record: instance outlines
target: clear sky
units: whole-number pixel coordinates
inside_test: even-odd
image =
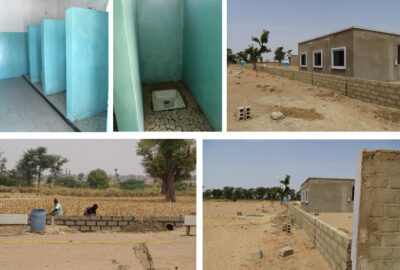
[[[235,53],[248,47],[251,43],[251,36],[260,36],[263,29],[270,31],[270,38],[267,47],[271,49],[272,53],[268,54],[263,58],[273,60],[274,51],[277,47],[282,46],[287,50],[292,49],[294,54],[297,54],[299,42],[322,35],[352,26],[356,26],[390,32],[400,33],[400,1],[396,0],[227,0],[227,14],[228,18],[227,31],[227,46],[232,49]]]
[[[290,187],[299,190],[301,184],[309,177],[355,178],[356,170],[356,154],[363,149],[372,150],[384,149],[389,150],[400,150],[400,141],[378,140],[374,141],[366,140],[297,140],[205,140],[203,144],[203,185],[205,189],[221,188],[228,186],[249,188],[278,186],[280,181],[288,173],[291,177],[291,183]]]
[[[8,160],[7,169],[12,169],[21,157],[24,151],[30,148],[36,148],[40,146],[44,146],[48,148],[48,153],[61,155],[69,159],[64,168],[70,169],[72,174],[87,173],[94,169],[100,168],[104,170],[109,174],[114,174],[114,168],[118,168],[119,175],[138,174],[136,175],[145,174],[140,164],[141,158],[136,156],[136,147],[138,140],[100,140],[92,139],[90,140],[0,140],[0,152],[4,152],[4,154]]]

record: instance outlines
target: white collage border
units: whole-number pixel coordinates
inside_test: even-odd
[[[227,75],[226,57],[227,39],[227,0],[222,0],[223,38],[222,57],[222,75],[223,93],[222,97],[223,103],[222,109],[223,125],[223,132],[127,132],[115,133],[111,132],[113,128],[113,26],[113,0],[110,0],[109,13],[109,96],[108,117],[107,121],[110,132],[104,133],[52,133],[48,132],[44,133],[0,133],[0,139],[48,139],[52,140],[71,139],[108,139],[112,140],[117,139],[155,139],[159,138],[172,139],[180,138],[183,139],[196,139],[197,147],[196,182],[197,187],[196,196],[196,211],[197,215],[196,240],[196,269],[203,269],[203,209],[202,198],[203,176],[203,140],[241,140],[245,139],[254,140],[372,140],[381,140],[400,139],[400,132],[231,132],[227,133]]]

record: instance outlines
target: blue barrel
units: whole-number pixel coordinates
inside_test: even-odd
[[[46,226],[46,211],[43,209],[33,209],[31,212],[31,219],[30,224],[31,232],[45,232]]]

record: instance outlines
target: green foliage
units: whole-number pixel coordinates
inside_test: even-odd
[[[130,179],[119,183],[119,187],[124,190],[131,190],[140,189],[144,189],[146,185],[145,185],[144,181],[132,179]]]
[[[193,140],[175,139],[160,139],[156,140],[141,140],[138,144],[137,151],[137,155],[141,156],[142,160],[141,164],[147,173],[153,177],[163,180],[162,190],[162,194],[165,194],[165,200],[175,202],[176,200],[174,184],[179,181],[189,179],[191,174],[195,170],[196,162],[196,148]]]
[[[55,184],[59,186],[74,188],[76,188],[80,187],[80,183],[73,177],[64,177],[56,179]]]
[[[174,184],[176,192],[177,191],[186,191],[188,189],[189,185],[189,184],[183,182],[179,182]]]
[[[233,54],[232,50],[228,48],[227,51],[227,60],[228,64],[233,64],[237,63],[236,55],[234,54]]]
[[[282,50],[285,48],[281,47],[278,47],[275,51],[275,60],[279,61],[280,64],[281,62],[284,58],[286,53]]]
[[[8,177],[6,176],[0,176],[0,185],[5,186],[18,186],[18,184],[19,184],[17,179]]]
[[[228,187],[224,187],[223,189],[219,189],[205,190],[203,193],[203,199],[218,199],[216,200],[222,199],[235,201],[238,200],[281,200],[283,191],[282,187],[270,187],[268,188],[262,187],[246,189],[239,187],[240,188]],[[296,191],[288,188],[287,195],[291,195],[291,199],[294,200],[296,199]]]
[[[267,53],[271,51],[266,45],[267,45],[269,37],[269,31],[265,30],[264,29],[260,37],[261,38],[255,37],[251,37],[251,40],[256,43],[259,47],[260,48],[258,48],[253,45],[249,46],[244,52],[250,56],[250,61],[253,62],[253,70],[257,70],[256,62],[257,63],[260,59],[262,62],[262,55],[263,53]]]
[[[96,169],[91,171],[88,176],[88,183],[90,187],[98,189],[107,189],[109,186],[109,180],[107,175],[105,171],[100,169]]]

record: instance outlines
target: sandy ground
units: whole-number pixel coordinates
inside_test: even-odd
[[[330,269],[328,265],[318,250],[310,248],[310,240],[304,231],[293,226],[291,235],[282,231],[282,223],[287,222],[288,217],[286,208],[281,206],[277,203],[264,202],[266,212],[262,212],[262,207],[260,202],[225,202],[205,201],[203,211],[203,268],[208,270],[233,269],[264,269],[273,270],[277,269],[294,270],[316,269],[321,270]],[[278,256],[278,250],[286,246],[291,246],[295,253],[285,258]],[[262,250],[264,256],[261,260],[253,261],[250,254],[254,252]],[[242,211],[242,216],[237,216],[238,211]]]
[[[352,233],[352,229],[353,213],[351,212],[343,212],[341,213],[319,213],[319,216],[317,216],[320,220],[324,221],[329,224],[349,234],[350,236]]]
[[[150,251],[156,268],[173,269],[195,269],[196,255],[196,236],[185,236],[185,228],[180,228],[171,232],[147,233],[143,234],[102,232],[90,233],[71,233],[59,234],[47,233],[43,235],[29,233],[15,236],[0,236],[0,269],[94,269],[98,270],[105,269],[118,269],[118,264],[130,265],[131,269],[142,269],[140,264],[134,255],[132,247],[136,243],[126,243],[129,242],[147,242]],[[6,241],[24,241],[21,243],[6,243]],[[88,243],[76,243],[78,242],[90,242]],[[108,244],[98,242],[107,242]]]
[[[313,85],[276,76],[275,77],[265,72],[258,72],[258,78],[254,71],[246,68],[240,76],[229,75],[227,80],[228,90],[228,103],[227,107],[228,123],[228,131],[400,131],[400,111],[396,109],[369,103],[343,96],[325,88],[318,89]],[[252,120],[238,121],[234,116],[234,110],[240,106],[252,106]],[[281,120],[274,120],[270,119],[270,112],[279,111],[285,113],[285,118]],[[268,84],[273,85],[276,91],[271,92],[262,87]],[[240,69],[236,67],[228,67],[228,70],[233,69]]]

